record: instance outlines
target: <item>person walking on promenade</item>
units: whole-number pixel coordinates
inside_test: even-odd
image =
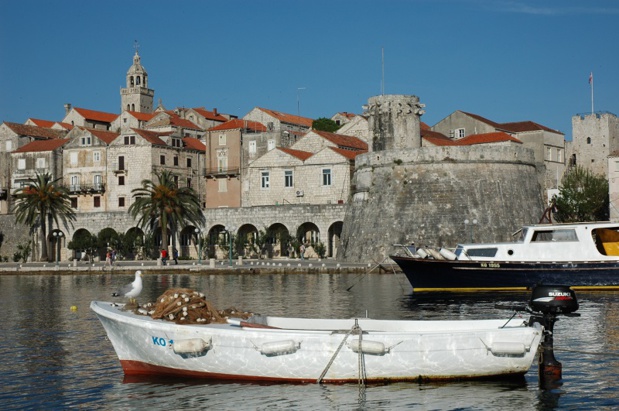
[[[178,265],[178,251],[175,247],[173,250],[173,258],[175,262],[175,265]]]
[[[300,245],[300,256],[301,260],[304,260],[304,256],[306,248],[304,243]]]
[[[161,257],[162,265],[164,265],[165,266],[167,262],[168,254],[166,250],[164,249],[162,249],[161,252]]]

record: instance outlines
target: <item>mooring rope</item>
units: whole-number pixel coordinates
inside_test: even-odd
[[[358,324],[357,318],[355,319],[355,326],[357,329],[359,337],[358,348],[358,377],[359,399],[360,401],[365,399],[365,390],[367,379],[366,369],[365,367],[364,354],[362,348],[362,331]]]
[[[327,373],[329,369],[335,360],[340,351],[348,337],[350,335],[358,330],[361,330],[358,324],[358,320],[355,318],[355,323],[351,329],[346,333],[343,339],[323,371],[315,383],[319,384],[323,382],[322,381]]]

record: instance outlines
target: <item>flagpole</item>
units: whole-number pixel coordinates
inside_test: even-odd
[[[594,81],[592,72],[591,72],[589,80],[591,87],[591,109],[592,115],[594,112]]]

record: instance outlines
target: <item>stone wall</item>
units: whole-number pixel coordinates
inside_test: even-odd
[[[488,146],[430,147],[407,150],[391,150],[366,154],[357,157],[352,201],[348,206],[343,226],[341,254],[336,257],[344,261],[382,261],[395,250],[392,244],[407,244],[414,242],[418,245],[454,247],[458,242],[479,241],[511,241],[511,234],[523,224],[538,223],[544,209],[532,151],[521,147]],[[477,224],[470,224],[476,218]]]

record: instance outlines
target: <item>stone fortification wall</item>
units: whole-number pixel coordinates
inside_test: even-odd
[[[9,215],[5,214],[0,216],[0,232],[3,236],[3,240],[0,249],[0,257],[8,257],[8,261],[12,261],[13,254],[17,251],[17,244],[26,244],[31,237],[29,234],[29,230],[26,226],[15,223],[15,216],[12,214]]]
[[[458,242],[479,241],[511,241],[511,234],[523,224],[538,222],[544,209],[532,151],[521,147],[496,146],[458,147],[448,146],[403,150],[392,150],[370,153],[357,157],[352,201],[348,205],[343,227],[341,253],[336,257],[344,261],[382,261],[395,250],[393,244],[407,244],[414,242],[418,245],[454,247]],[[478,224],[470,224],[475,219]],[[469,224],[463,223],[468,218]]]
[[[369,145],[370,151],[394,150],[421,147],[420,117],[424,112],[425,105],[421,104],[418,97],[413,95],[381,95],[369,98],[366,115],[369,115],[368,123],[371,141]]]

